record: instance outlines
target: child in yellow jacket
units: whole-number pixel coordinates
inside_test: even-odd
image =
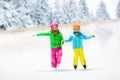
[[[87,67],[85,58],[84,54],[83,45],[83,41],[81,40],[85,39],[83,40],[89,39],[96,36],[93,35],[87,36],[80,32],[80,25],[78,24],[73,24],[73,33],[69,38],[68,40],[65,40],[65,42],[71,42],[72,41],[73,46],[74,56],[73,65],[74,69],[77,69],[78,63],[78,59],[80,58],[81,63],[84,69],[86,69],[86,67]]]

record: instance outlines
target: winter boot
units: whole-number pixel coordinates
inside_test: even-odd
[[[88,67],[85,65],[83,65],[83,68],[86,69]]]
[[[74,65],[74,69],[76,70],[77,69],[77,65]]]

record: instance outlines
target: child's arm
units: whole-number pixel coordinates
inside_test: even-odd
[[[73,38],[73,36],[70,36],[68,40],[65,40],[65,42],[71,42]]]
[[[48,33],[39,33],[35,35],[37,36],[50,36],[50,32],[46,32]]]
[[[64,39],[62,33],[60,33],[60,36],[61,44],[64,44]]]
[[[82,38],[85,40],[95,37],[94,35],[87,36],[83,34],[82,33]]]
[[[60,33],[60,36],[61,40],[64,40],[62,33]]]

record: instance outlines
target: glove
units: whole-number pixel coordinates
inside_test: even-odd
[[[64,41],[62,39],[61,44],[64,44]]]
[[[95,37],[95,35],[92,35],[92,37]]]

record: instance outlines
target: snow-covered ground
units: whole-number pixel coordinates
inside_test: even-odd
[[[35,34],[39,32],[44,32],[49,31],[49,28],[40,28],[24,30],[10,31],[1,31],[0,34],[0,80],[120,80],[120,75],[119,77],[120,71],[120,62],[119,64],[120,58],[120,33],[120,29],[119,24],[120,26],[120,21],[110,22],[100,22],[84,24],[81,25],[82,27],[81,31],[87,35],[92,34],[94,34],[96,37],[86,41],[84,41],[84,49],[85,55],[87,62],[87,70],[84,70],[80,64],[80,61],[79,64],[78,70],[74,71],[72,63],[73,63],[73,54],[72,47],[71,43],[65,43],[63,46],[63,53],[62,62],[59,70],[55,71],[54,72],[51,68],[50,59],[50,49],[49,45],[50,45],[49,41],[49,37],[33,37],[33,34]],[[71,25],[63,25],[59,27],[61,28],[60,29],[63,34],[64,38],[67,39],[71,33],[72,29]]]

